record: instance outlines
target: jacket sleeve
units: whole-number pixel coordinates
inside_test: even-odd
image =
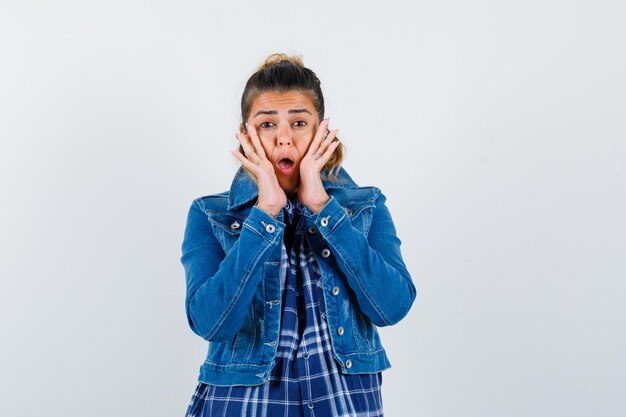
[[[353,227],[349,216],[333,195],[319,213],[313,213],[306,207],[304,213],[315,225],[333,254],[339,268],[345,274],[349,286],[353,289],[362,312],[376,325],[380,327],[395,324],[405,317],[414,302],[417,292],[403,260],[400,249],[401,241],[398,237],[389,210],[385,204],[386,198],[378,188],[371,224],[367,237],[359,230]]]
[[[202,207],[202,201],[195,199],[189,209],[182,247],[181,261],[184,267],[186,282],[186,292],[185,309],[188,322],[193,331],[207,341],[224,341],[233,337],[241,328],[257,287],[261,280],[264,262],[270,255],[274,247],[282,242],[284,224],[257,207],[252,208],[247,218],[242,224],[240,235],[226,255]]]

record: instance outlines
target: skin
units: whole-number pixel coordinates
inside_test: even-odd
[[[245,169],[256,179],[259,191],[257,206],[275,218],[286,204],[288,196],[296,195],[300,202],[314,213],[318,213],[330,199],[323,186],[320,172],[340,142],[335,139],[338,129],[328,132],[329,119],[319,120],[312,100],[306,95],[298,91],[277,92],[270,91],[261,94],[255,99],[247,123],[247,134],[242,126],[236,136],[244,150],[245,156],[237,150],[230,151],[242,164]],[[278,161],[287,156],[294,161],[294,170],[287,174],[279,168]]]

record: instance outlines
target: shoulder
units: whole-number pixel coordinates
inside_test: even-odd
[[[374,204],[379,197],[382,194],[380,188],[373,186],[359,186],[342,166],[338,174],[337,180],[332,182],[326,182],[326,190],[328,194],[334,196],[341,204],[358,203],[369,203]]]
[[[229,194],[229,191],[224,191],[219,193],[201,196],[197,197],[192,201],[192,205],[197,207],[205,213],[219,211],[227,211]]]
[[[235,211],[229,210],[229,191],[225,191],[220,193],[202,196],[195,198],[192,203],[190,212],[194,214],[194,219],[202,219],[202,224],[206,223],[206,219],[213,227],[214,232],[220,230],[225,231],[232,235],[239,233],[240,229],[241,223],[246,220],[249,210],[243,210]]]
[[[367,202],[374,203],[378,198],[382,194],[380,188],[373,186],[359,186],[354,188],[339,188],[326,190],[327,192],[338,200],[343,203],[350,203]]]

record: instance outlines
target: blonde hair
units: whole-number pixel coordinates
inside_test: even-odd
[[[301,57],[296,55],[288,55],[284,53],[273,53],[267,57],[248,80],[244,89],[241,100],[241,115],[244,132],[246,132],[245,124],[250,114],[254,101],[260,94],[270,91],[284,92],[289,91],[298,91],[308,96],[312,101],[320,121],[324,119],[324,100],[321,88],[321,82],[313,71],[305,67]],[[321,174],[323,179],[330,181],[336,181],[344,156],[345,149],[341,141],[323,168]],[[239,146],[239,151],[245,155],[243,148]]]

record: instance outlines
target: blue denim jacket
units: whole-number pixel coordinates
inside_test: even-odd
[[[185,309],[189,326],[197,335],[210,342],[206,359],[200,370],[199,380],[213,385],[257,385],[266,381],[274,364],[279,334],[281,311],[280,279],[279,275],[281,248],[285,225],[282,212],[274,218],[256,206],[258,188],[244,169],[239,168],[229,191],[194,199],[189,210],[182,246],[182,261],[186,278],[186,294]],[[322,181],[330,199],[320,212],[313,213],[305,207],[306,238],[316,257],[322,276],[328,325],[330,329],[333,354],[344,373],[374,373],[391,367],[376,328],[395,324],[408,314],[416,296],[416,290],[402,258],[399,239],[385,201],[385,197],[377,187],[358,187],[342,167],[337,182]]]

